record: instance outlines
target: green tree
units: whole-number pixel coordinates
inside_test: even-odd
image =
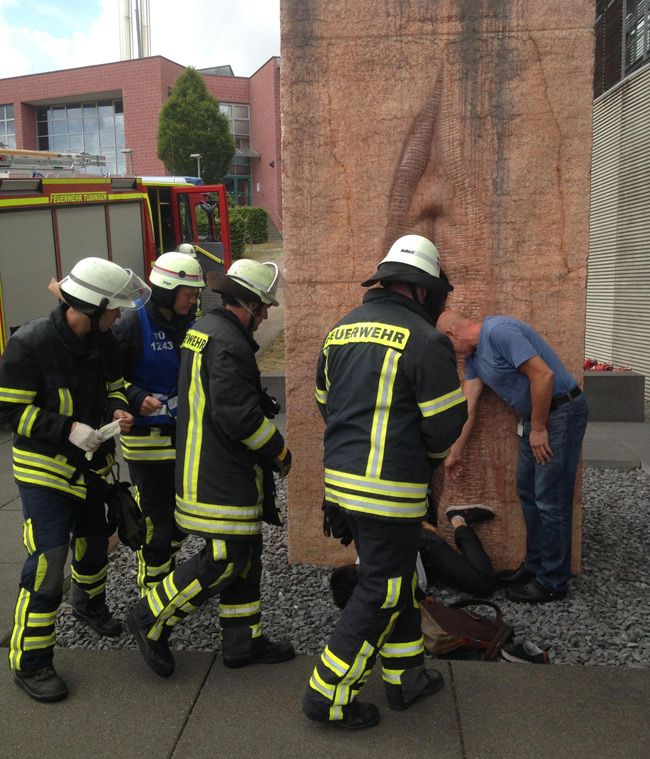
[[[197,161],[189,156],[194,153],[201,154],[201,174],[206,184],[218,183],[227,173],[235,152],[235,143],[230,131],[228,118],[220,112],[218,100],[209,94],[202,76],[192,67],[188,67],[178,78],[159,114],[157,154],[169,172],[178,175],[197,175]]]

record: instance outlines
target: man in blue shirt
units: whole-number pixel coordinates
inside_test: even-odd
[[[550,346],[527,324],[505,316],[487,316],[480,322],[473,321],[461,312],[448,310],[440,316],[436,327],[451,339],[457,354],[465,359],[465,380],[463,387],[468,403],[468,420],[445,462],[445,473],[453,480],[462,472],[462,455],[475,423],[479,397],[485,383],[520,415],[517,488],[526,524],[526,557],[518,570],[501,574],[502,582],[508,585],[508,595],[511,600],[534,603],[560,599],[565,597],[570,574],[573,502],[576,473],[588,415],[588,406],[575,378],[568,372]]]

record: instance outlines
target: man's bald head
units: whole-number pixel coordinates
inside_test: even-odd
[[[451,341],[457,354],[464,357],[470,356],[476,348],[478,344],[478,340],[482,323],[474,321],[461,311],[451,310],[446,310],[440,316],[436,325],[437,329],[448,337]]]

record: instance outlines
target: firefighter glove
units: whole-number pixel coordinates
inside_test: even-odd
[[[278,474],[280,478],[285,478],[288,474],[291,468],[291,463],[292,459],[290,450],[285,446],[279,455],[272,461],[274,469]]]
[[[71,443],[84,451],[92,453],[96,451],[102,442],[102,438],[99,432],[88,425],[82,423],[76,422],[73,426],[68,438]]]
[[[340,540],[340,542],[343,546],[347,546],[353,541],[353,536],[348,524],[341,511],[338,507],[323,500],[322,511],[323,509],[323,532],[326,537],[333,537]]]

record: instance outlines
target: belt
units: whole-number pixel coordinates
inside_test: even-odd
[[[570,391],[559,395],[552,398],[549,411],[552,412],[556,410],[559,407],[573,400],[582,394],[582,391],[578,385]]]

